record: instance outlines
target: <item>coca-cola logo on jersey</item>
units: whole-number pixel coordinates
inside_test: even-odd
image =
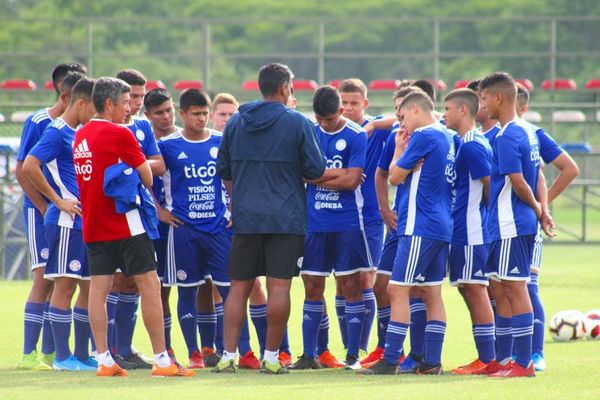
[[[340,196],[339,192],[317,192],[315,195],[315,200],[320,201],[338,201],[340,197]]]
[[[205,202],[194,202],[189,205],[189,209],[191,210],[200,211],[212,210],[215,208],[214,201],[207,201]]]

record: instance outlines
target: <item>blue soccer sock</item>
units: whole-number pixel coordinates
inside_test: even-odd
[[[359,347],[366,352],[368,351],[369,340],[373,322],[376,314],[376,303],[374,294],[373,289],[366,289],[362,291],[362,298],[364,305],[365,309],[365,313],[363,321],[361,334],[360,345]]]
[[[29,354],[36,350],[37,343],[39,339],[40,334],[43,325],[44,303],[40,303],[26,302],[24,313],[24,347],[23,354]]]
[[[317,356],[320,356],[324,352],[328,350],[329,338],[329,329],[330,323],[328,314],[323,314],[320,321],[318,334],[317,339]]]
[[[107,309],[107,342],[108,348],[111,353],[112,354],[116,353],[116,333],[115,320],[116,312],[118,301],[118,296],[119,296],[117,292],[111,292],[108,294],[106,307]]]
[[[543,356],[545,325],[545,316],[544,307],[539,293],[538,276],[537,274],[531,274],[531,280],[527,286],[533,309],[533,313],[534,317],[533,324],[534,327],[532,343],[532,352],[542,354]]]
[[[410,347],[411,345],[410,354],[418,356],[423,356],[424,352],[425,335],[425,331],[427,323],[426,306],[421,298],[410,298],[410,316],[411,320],[410,329]]]
[[[132,347],[132,342],[137,316],[137,312],[139,301],[139,294],[135,293],[120,293],[115,316],[115,329],[117,348],[117,353],[125,358],[129,357],[133,351]]]
[[[386,336],[387,327],[389,323],[391,314],[391,306],[379,308],[377,313],[378,317],[378,324],[377,328],[378,336],[378,342],[377,347],[382,348],[382,350],[385,346]]]
[[[473,324],[472,330],[476,346],[478,353],[478,359],[487,364],[488,363],[496,358],[494,343],[494,333],[495,331],[493,322],[492,324]]]
[[[303,334],[303,349],[304,355],[311,357],[316,357],[317,343],[317,339],[320,325],[322,320],[324,309],[324,301],[306,301],[305,299],[303,307],[302,336]]]
[[[196,333],[197,319],[196,299],[197,297],[198,287],[180,287],[178,289],[178,296],[177,309],[179,322],[184,339],[190,356],[193,351],[198,351],[197,332]]]
[[[41,352],[44,354],[51,354],[55,352],[55,349],[53,333],[49,316],[50,303],[45,301],[44,305],[43,318],[42,339],[42,343]]]
[[[346,301],[346,318],[348,329],[347,356],[351,356],[358,357],[359,348],[365,315],[365,308],[363,300],[351,303]]]
[[[217,325],[217,317],[216,312],[198,312],[196,319],[197,323],[198,331],[200,335],[201,345],[202,348],[207,347],[212,349],[215,341]]]
[[[49,307],[49,316],[53,332],[56,355],[55,354],[55,359],[61,361],[67,359],[71,354],[69,347],[69,339],[71,330],[72,314],[71,309],[61,309],[51,306]]]
[[[287,325],[286,327],[283,334],[283,335],[279,350],[280,352],[284,352],[291,356],[291,347],[290,349],[288,330]]]
[[[267,330],[267,304],[262,304],[258,305],[250,305],[249,309],[251,320],[255,328],[258,340],[261,358],[265,350]]]
[[[533,325],[533,313],[523,313],[525,314],[514,315],[511,319],[512,334],[514,342],[514,353],[516,357],[516,362],[521,366],[525,368],[529,366],[532,358],[532,347]]]
[[[82,361],[87,359],[89,356],[89,344],[91,336],[91,331],[88,314],[88,310],[76,307],[73,310],[74,338],[74,354],[76,358]]]
[[[348,327],[346,319],[345,310],[346,301],[344,296],[335,296],[335,305],[336,315],[338,320],[341,337],[344,348],[348,348]]]
[[[172,319],[170,314],[168,315],[164,315],[163,317],[164,321],[164,325],[165,345],[167,350],[171,349],[172,346],[171,341],[171,333]]]
[[[512,356],[513,340],[511,325],[511,317],[503,317],[497,314],[495,319],[496,341],[496,360],[499,362],[503,362],[507,360],[510,360]]]
[[[224,308],[223,303],[215,303],[216,324],[215,346],[217,353],[221,354],[224,350],[224,333],[223,329],[224,321]]]
[[[441,365],[441,356],[444,339],[446,329],[446,325],[445,321],[431,320],[426,323],[425,333],[424,362],[430,365]]]
[[[403,351],[403,346],[409,326],[410,325],[390,320],[387,327],[384,355],[384,360],[389,363],[396,365],[398,365],[400,357]]]

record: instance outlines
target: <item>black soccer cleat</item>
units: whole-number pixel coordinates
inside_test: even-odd
[[[303,353],[294,363],[287,367],[288,369],[293,370],[309,370],[320,369],[322,368],[315,357],[308,356]]]
[[[147,362],[142,356],[140,353],[134,351],[133,353],[126,358],[125,359],[126,362],[134,365],[133,369],[152,369],[152,364]]]
[[[420,363],[416,370],[416,374],[419,375],[442,375],[443,373],[443,369],[441,364],[435,365],[428,364],[424,362]]]
[[[357,371],[357,374],[364,375],[396,375],[399,373],[398,369],[398,365],[394,364],[382,359],[369,367],[365,369],[361,369]]]

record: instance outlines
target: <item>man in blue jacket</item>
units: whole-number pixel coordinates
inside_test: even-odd
[[[268,325],[266,345],[261,371],[265,373],[287,373],[278,360],[278,349],[289,317],[291,280],[298,272],[299,259],[303,256],[306,222],[306,194],[303,179],[312,180],[324,175],[326,162],[315,135],[313,124],[301,114],[286,107],[291,92],[293,74],[287,66],[280,64],[269,64],[262,67],[259,73],[259,85],[263,100],[243,105],[226,126],[217,159],[217,172],[222,178],[231,196],[233,228],[234,232],[229,263],[231,286],[224,313],[225,350],[221,361],[215,368],[214,372],[234,372],[237,344],[249,294],[257,276],[266,276],[268,295],[267,313]]]

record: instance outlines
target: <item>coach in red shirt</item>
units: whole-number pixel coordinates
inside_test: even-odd
[[[77,181],[80,189],[83,224],[83,238],[87,245],[91,280],[89,299],[89,317],[97,349],[99,366],[97,374],[105,376],[123,376],[127,374],[113,361],[107,346],[107,320],[106,307],[107,297],[116,268],[120,268],[125,275],[133,276],[140,291],[143,317],[153,347],[154,357],[153,375],[180,375],[181,369],[171,362],[165,347],[162,306],[160,299],[160,285],[156,271],[157,264],[153,244],[144,229],[139,211],[134,209],[124,214],[117,214],[114,200],[106,196],[103,189],[105,169],[121,161],[137,171],[143,184],[150,189],[152,185],[152,175],[150,167],[135,138],[127,128],[116,124],[123,123],[129,111],[129,85],[117,78],[100,78],[95,83],[92,98],[97,111],[96,116],[76,133],[73,152]]]

